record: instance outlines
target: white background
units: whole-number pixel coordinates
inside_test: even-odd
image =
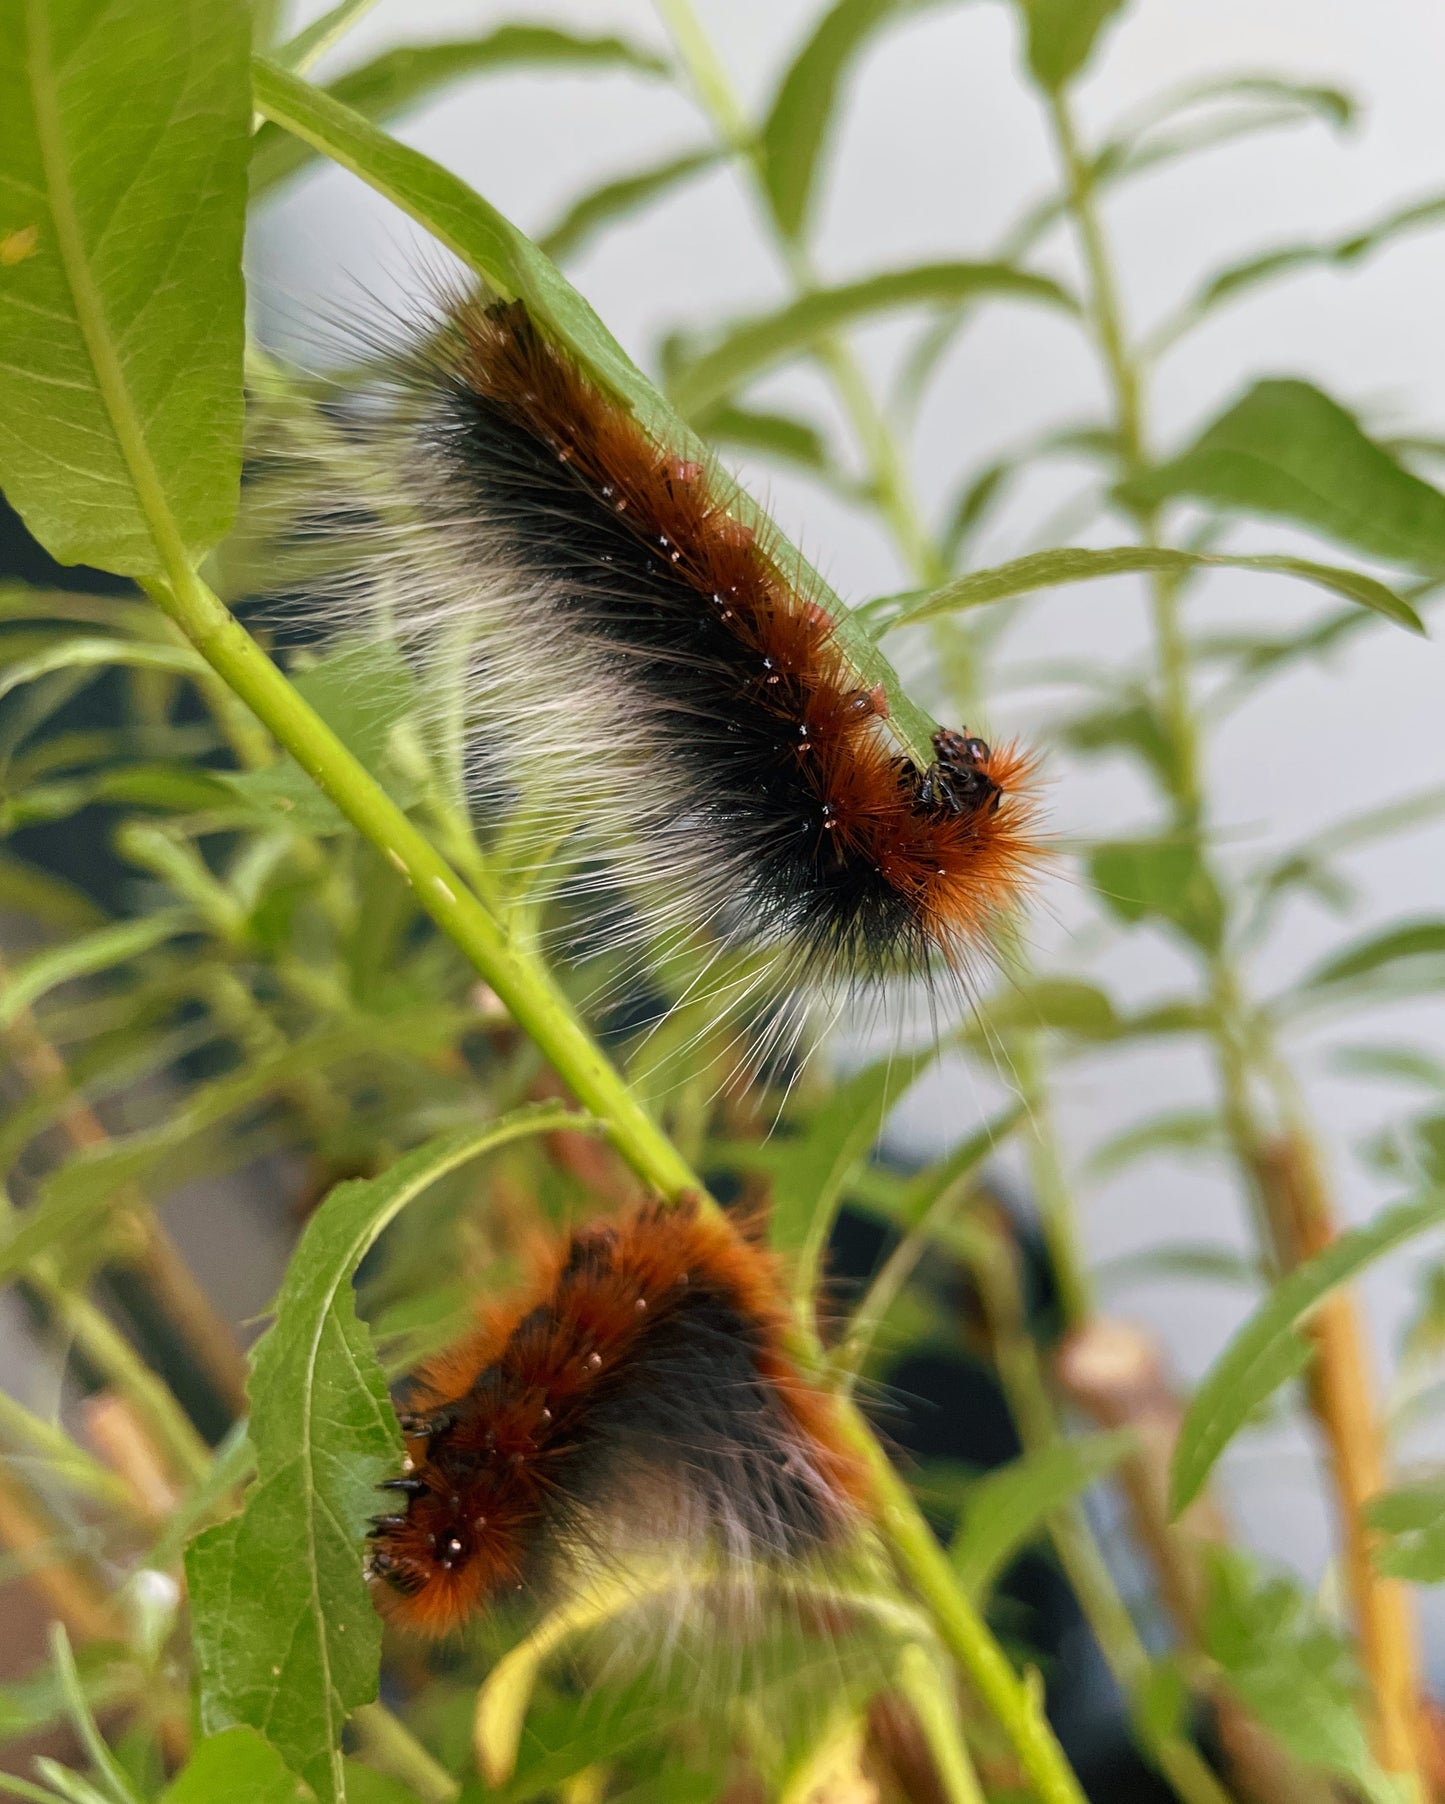
[[[1077,97],[1089,136],[1164,87],[1227,71],[1276,71],[1348,87],[1363,102],[1362,120],[1343,138],[1312,125],[1231,146],[1132,185],[1107,206],[1131,321],[1148,326],[1212,268],[1273,244],[1340,235],[1403,202],[1445,191],[1445,8],[1414,0],[1140,0],[1109,35]],[[817,261],[836,281],[919,260],[987,256],[1012,219],[1056,182],[1041,112],[1022,82],[1011,12],[976,1],[927,13],[883,36],[853,87],[818,219]],[[1205,766],[1215,825],[1231,858],[1263,854],[1385,800],[1445,782],[1445,663],[1439,649],[1381,625],[1334,664],[1297,670],[1211,736]],[[1155,445],[1176,445],[1258,374],[1295,374],[1319,382],[1379,430],[1445,431],[1445,232],[1409,238],[1351,272],[1297,276],[1224,311],[1162,365],[1150,410]],[[528,231],[542,231],[583,188],[701,142],[705,128],[688,100],[662,83],[624,75],[505,75],[472,81],[402,122],[400,134],[459,172]],[[726,173],[708,177],[598,241],[569,271],[626,347],[648,367],[662,333],[765,306],[787,290],[743,186]],[[1067,325],[1041,309],[993,307],[955,348],[911,448],[916,485],[930,510],[941,510],[965,473],[1044,426],[1078,419],[1101,405],[1099,374]],[[408,302],[415,237],[407,223],[349,177],[331,169],[296,184],[265,216],[252,244],[263,331],[314,358],[335,317]],[[1201,1159],[1150,1162],[1085,1193],[1084,1237],[1098,1262],[1171,1237],[1244,1244],[1239,1204],[1226,1178]],[[1365,899],[1346,929],[1301,903],[1251,975],[1268,993],[1374,922],[1441,912],[1445,838],[1437,824],[1345,863]],[[1225,1468],[1230,1500],[1255,1544],[1326,1583],[1327,1530],[1304,1434],[1274,1428],[1239,1441]],[[1205,1100],[1208,1069],[1195,1053],[1155,1048],[1096,1062],[1059,1080],[1058,1118],[1077,1156],[1131,1119]],[[346,46],[345,63],[384,43],[473,35],[511,17],[664,43],[645,0],[578,0],[504,8],[455,0],[385,0]],[[753,475],[785,526],[847,597],[902,587],[905,577],[870,520],[797,481]],[[1012,647],[1023,658],[1093,653],[1123,663],[1145,642],[1138,586],[1122,581],[1067,591],[1028,612]],[[1326,1040],[1299,1043],[1299,1056],[1327,1134],[1345,1215],[1358,1220],[1389,1195],[1354,1150],[1402,1102],[1399,1093],[1330,1073]],[[758,107],[818,10],[817,0],[699,0],[699,13],[748,104]],[[1136,1284],[1116,1306],[1160,1332],[1182,1374],[1201,1373],[1248,1302],[1218,1285]],[[1051,823],[1063,840],[1147,825],[1148,796],[1125,767],[1053,757]],[[1219,575],[1192,593],[1194,619],[1285,627],[1320,611],[1314,595],[1271,580]],[[992,1096],[955,1071],[905,1105],[896,1130],[926,1150],[966,1133]],[[1139,934],[1093,964],[1123,1003],[1174,993],[1183,968],[1166,945]],[[977,549],[980,563],[1015,555],[1083,472],[1057,468],[1018,494]],[[1075,886],[1058,881],[1034,924],[1041,962],[1077,970],[1087,955],[1089,911]],[[1445,1010],[1434,996],[1331,1033],[1333,1040],[1407,1040],[1445,1052]],[[1365,1287],[1382,1359],[1411,1304],[1411,1259],[1381,1269]],[[986,724],[998,733],[1039,727],[1054,697],[1003,693]],[[860,334],[861,353],[880,377],[894,366],[908,333],[900,321]],[[1304,538],[1265,523],[1236,535],[1244,549],[1312,549]],[[821,390],[800,375],[759,388],[831,417]],[[1041,251],[1040,266],[1069,275],[1071,247],[1056,233]],[[1435,1679],[1445,1682],[1445,1605],[1432,1608]],[[1111,543],[1119,529],[1095,523],[1092,542]]]

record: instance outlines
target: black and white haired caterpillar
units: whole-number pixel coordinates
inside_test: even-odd
[[[717,472],[671,454],[536,325],[523,305],[477,294],[451,303],[440,325],[399,357],[391,396],[365,437],[385,503],[406,521],[377,535],[361,584],[402,640],[465,671],[463,707],[482,813],[520,806],[552,836],[570,823],[590,828],[632,885],[649,933],[704,931],[714,944],[760,952],[771,996],[856,985],[891,974],[964,971],[1018,899],[1035,853],[1029,759],[1014,748],[994,749],[966,731],[938,731],[926,769],[900,754],[883,689],[859,682],[827,611],[788,581],[766,541],[729,512]]]

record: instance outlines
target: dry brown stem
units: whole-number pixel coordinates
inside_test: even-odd
[[[1364,1324],[1353,1295],[1338,1289],[1316,1310],[1309,1327],[1316,1349],[1307,1380],[1311,1407],[1323,1435],[1332,1474],[1341,1559],[1364,1667],[1377,1705],[1376,1751],[1382,1766],[1392,1772],[1422,1772],[1426,1738],[1422,1731],[1418,1628],[1408,1587],[1377,1572],[1371,1559],[1375,1538],[1366,1521],[1366,1506],[1388,1486],[1388,1466]],[[1262,1150],[1260,1176],[1286,1261],[1294,1265],[1322,1251],[1337,1236],[1333,1212],[1314,1149],[1296,1132],[1271,1139]]]

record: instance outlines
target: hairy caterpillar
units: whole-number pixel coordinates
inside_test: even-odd
[[[483,814],[521,811],[542,822],[538,843],[551,844],[559,821],[587,825],[627,879],[649,935],[705,930],[713,943],[763,954],[763,988],[780,995],[865,983],[890,975],[964,972],[1019,897],[1035,852],[1029,758],[962,731],[938,731],[926,769],[899,753],[882,687],[860,687],[827,611],[786,581],[768,543],[728,512],[725,482],[709,466],[670,455],[515,303],[475,295],[451,301],[439,326],[395,360],[391,396],[367,429],[386,502],[364,507],[374,531],[363,580],[393,633],[441,664],[462,662],[475,782]]]
[[[786,1313],[771,1255],[688,1201],[674,1208],[646,1204],[618,1220],[585,1228],[550,1248],[531,1286],[420,1375],[403,1420],[410,1469],[385,1484],[398,1506],[373,1524],[370,1572],[382,1611],[424,1635],[452,1631],[504,1590],[542,1584],[584,1550],[605,1560],[656,1549],[717,1553],[735,1571],[782,1565],[835,1543],[865,1504],[862,1469],[838,1438],[832,1403],[802,1379],[783,1348]]]

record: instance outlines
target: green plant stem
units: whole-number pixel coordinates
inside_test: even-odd
[[[948,1804],[987,1804],[986,1796],[971,1759],[957,1719],[957,1702],[951,1679],[946,1681],[928,1650],[915,1642],[904,1647],[899,1660],[897,1681],[900,1694],[909,1702],[936,1768]]]
[[[1353,1317],[1317,1338],[1315,1379],[1310,1388],[1312,1406],[1328,1443],[1345,1568],[1365,1668],[1376,1707],[1376,1748],[1382,1767],[1404,1779],[1417,1800],[1426,1796],[1420,1772],[1419,1687],[1415,1628],[1405,1594],[1374,1571],[1359,1519],[1362,1503],[1382,1479],[1381,1435],[1364,1365],[1364,1340]],[[1255,1207],[1261,1246],[1279,1271],[1298,1259],[1297,1224],[1288,1219],[1288,1197],[1271,1181],[1270,1135],[1260,1118],[1252,1090],[1257,1067],[1277,1073],[1285,1069],[1265,1023],[1253,1018],[1229,953],[1227,920],[1217,947],[1203,954],[1213,1019],[1211,1033],[1224,1119],[1247,1194]],[[1069,189],[1069,211],[1087,269],[1091,321],[1112,390],[1120,457],[1127,475],[1142,473],[1149,463],[1138,361],[1131,355],[1109,252],[1097,210],[1088,159],[1082,154],[1066,98],[1055,92],[1048,109]],[[1150,584],[1161,716],[1173,751],[1169,793],[1176,831],[1198,838],[1202,829],[1200,730],[1190,690],[1189,657],[1180,619],[1178,579],[1159,575]],[[1329,1238],[1335,1215],[1320,1183],[1315,1136],[1296,1091],[1288,1128],[1297,1164],[1308,1171],[1314,1234]],[[1137,516],[1142,540],[1157,544],[1156,514],[1146,509]]]
[[[383,854],[413,890],[418,902],[470,959],[521,1027],[535,1040],[571,1085],[581,1106],[609,1121],[614,1142],[644,1179],[670,1198],[700,1188],[697,1178],[663,1138],[618,1073],[601,1054],[530,949],[515,943],[446,861],[298,695],[276,667],[200,579],[184,564],[168,584],[151,584],[153,597],[193,644],[356,827]]]
[[[357,1709],[351,1719],[367,1758],[380,1769],[403,1781],[423,1804],[449,1804],[459,1796],[461,1787],[393,1713],[380,1703],[374,1703]]]
[[[517,945],[208,589],[183,562],[169,585],[151,585],[155,600],[366,839],[376,846],[411,886],[420,903],[470,960],[588,1111],[607,1121],[613,1144],[637,1174],[669,1198],[706,1190],[587,1033],[530,947]],[[951,1568],[908,1491],[855,1409],[844,1403],[844,1428],[872,1474],[880,1501],[883,1530],[903,1570],[934,1614],[942,1637],[1008,1735],[1043,1804],[1082,1804],[1082,1794],[1043,1717],[1033,1690],[1015,1676],[987,1628],[953,1584]]]
[[[949,1561],[919,1511],[913,1497],[855,1410],[845,1409],[843,1426],[868,1470],[880,1507],[880,1526],[902,1570],[929,1611],[940,1638],[965,1671],[978,1698],[1002,1726],[1041,1804],[1084,1804],[1083,1793],[1046,1721],[1041,1687],[1035,1675],[1019,1680],[980,1616],[958,1589]]]

